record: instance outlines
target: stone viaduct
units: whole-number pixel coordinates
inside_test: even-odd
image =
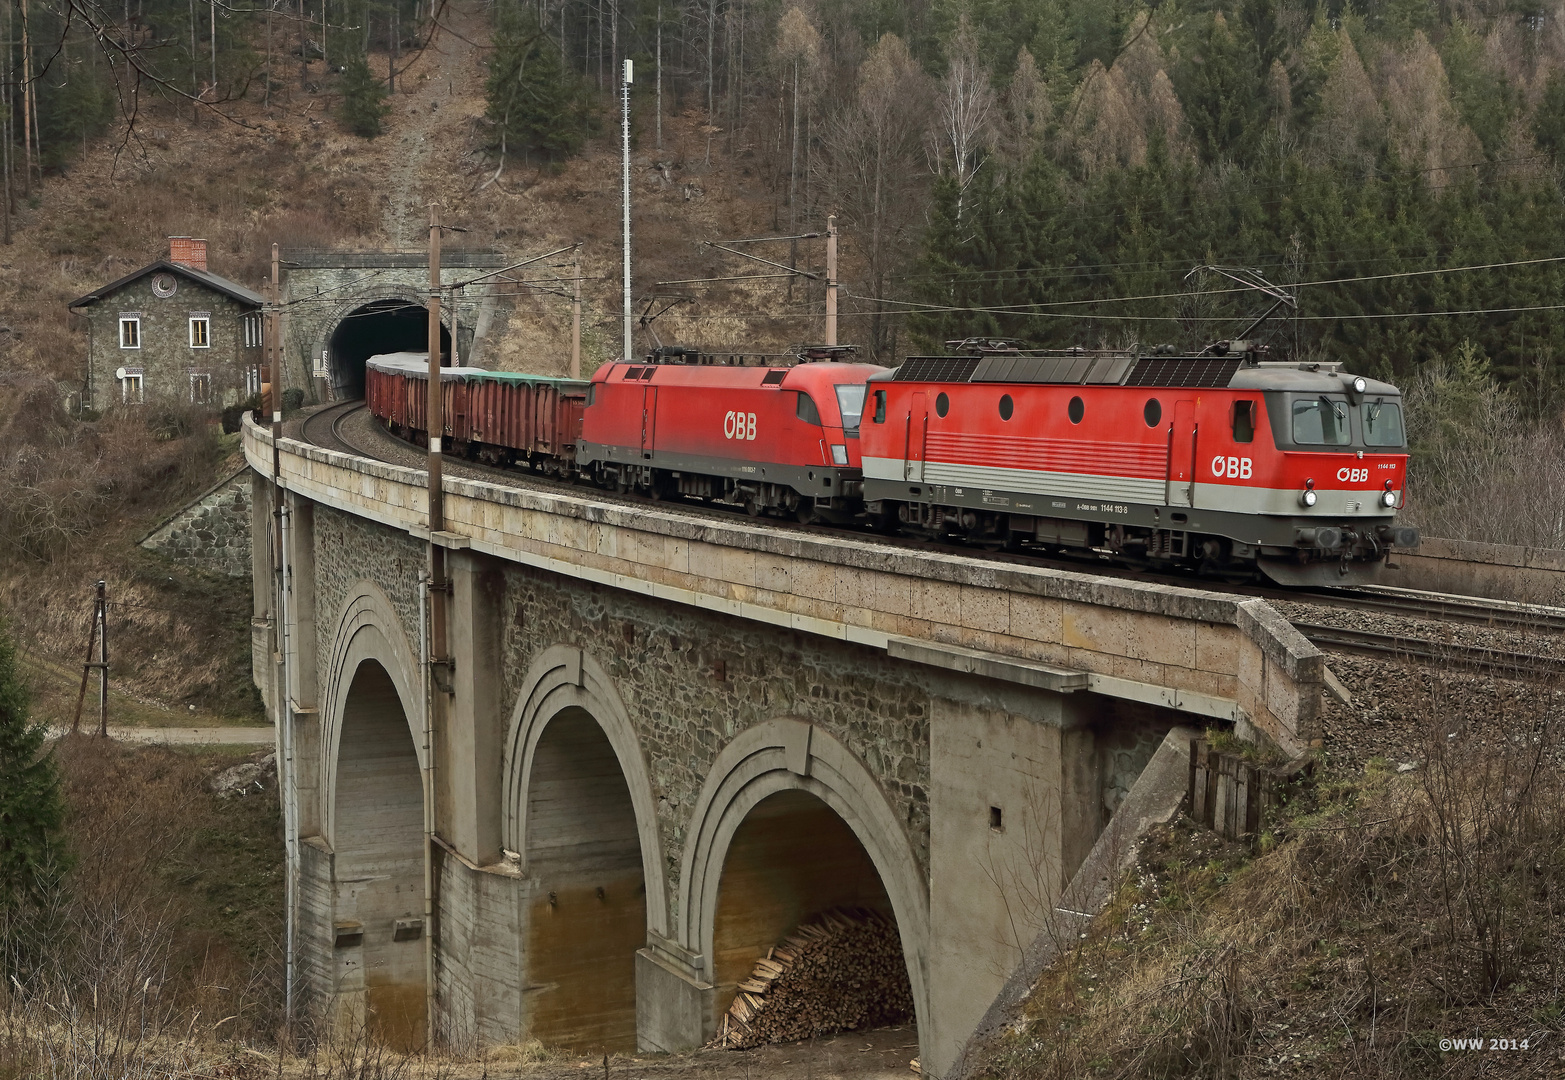
[[[337,1022],[365,1022],[392,1042],[503,1043],[529,1038],[584,1050],[675,1050],[707,1042],[753,960],[814,911],[839,905],[871,906],[895,917],[915,1003],[923,1069],[938,1077],[947,1070],[1173,726],[1215,723],[1296,751],[1316,738],[1323,658],[1264,602],[783,528],[667,506],[632,507],[576,492],[445,478],[445,503],[453,665],[424,664],[425,473],[280,439],[275,476],[270,433],[246,420],[245,447],[254,474],[254,670],[282,741],[299,999]],[[442,729],[431,731],[425,695],[449,695]]]

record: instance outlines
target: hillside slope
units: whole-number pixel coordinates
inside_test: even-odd
[[[502,249],[519,259],[580,242],[584,278],[584,367],[618,352],[620,167],[616,123],[579,156],[555,168],[511,160],[500,175],[482,148],[487,10],[475,0],[455,0],[423,52],[405,57],[383,136],[369,141],[347,133],[334,117],[336,78],[312,63],[306,91],[292,75],[267,107],[241,100],[226,118],[167,102],[146,107],[131,133],[121,127],[44,185],[18,216],[14,242],[0,257],[0,424],[0,494],[37,503],[40,538],[25,551],[0,550],[0,609],[50,675],[41,687],[47,708],[72,708],[95,580],[106,578],[113,601],[115,679],[127,693],[204,717],[254,714],[248,682],[248,589],[177,568],[134,548],[134,541],[163,514],[208,484],[237,448],[177,416],[147,417],[160,432],[149,433],[139,415],[79,423],[54,405],[81,383],[87,338],[67,309],[69,301],[164,254],[169,234],[206,236],[212,270],[254,288],[264,282],[272,242],[285,251],[325,247],[419,250],[425,242],[429,201],[441,201],[443,220],[467,231],[448,235],[446,246]],[[634,158],[637,293],[652,293],[657,281],[745,272],[702,253],[695,241],[764,234],[773,228],[773,199],[745,162],[708,154],[702,115],[666,115],[663,153],[650,147],[650,95],[636,102],[638,146]],[[709,290],[656,323],[661,340],[772,351],[819,333],[818,317],[757,319],[754,312],[784,308],[785,283],[771,280]],[[560,374],[568,361],[569,307],[561,284],[519,291],[503,332],[488,344],[488,364],[508,369]],[[570,272],[559,266],[529,271],[529,281]],[[820,310],[801,287],[792,309]],[[386,56],[371,55],[372,70],[386,71]]]

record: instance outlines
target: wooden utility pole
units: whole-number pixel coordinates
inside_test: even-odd
[[[440,354],[441,234],[438,203],[431,203],[429,233],[428,381],[426,415],[428,438],[428,571],[429,631],[424,673],[426,690],[424,794],[425,852],[424,867],[426,995],[426,1031],[433,1031],[436,1020],[436,991],[434,943],[436,910],[435,835],[436,826],[434,757],[436,732],[443,729],[445,694],[450,688],[447,645],[447,602],[451,587],[446,571],[444,551],[436,535],[444,531],[442,463],[443,409]]]
[[[94,648],[98,645],[100,628],[106,625],[106,583],[100,579],[96,586],[95,600],[78,699],[71,730],[73,734],[78,734],[90,672],[95,668],[100,669],[100,680],[107,680],[106,653],[101,663],[94,663],[93,658]],[[100,727],[104,725],[106,718],[106,687],[100,694]]]
[[[428,372],[426,426],[428,437],[428,526],[431,535],[443,530],[443,503],[441,446],[443,433],[443,405],[441,382],[440,332],[441,328],[441,240],[438,203],[431,203],[428,248],[429,273],[428,316]]]
[[[282,351],[280,337],[280,290],[279,271],[280,257],[279,244],[273,243],[272,248],[270,290],[270,310],[267,317],[269,331],[268,372],[269,402],[263,399],[263,410],[270,411],[274,484],[280,475],[280,451],[283,391],[281,373]],[[279,517],[277,543],[281,545],[281,526]]]
[[[572,342],[571,347],[570,374],[572,379],[579,379],[581,375],[580,355],[581,339],[581,274],[579,250],[573,252]]]
[[[825,344],[834,347],[837,343],[837,231],[835,214],[828,217],[826,236],[826,249]]]

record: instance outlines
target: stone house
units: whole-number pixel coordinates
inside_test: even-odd
[[[169,255],[70,303],[70,310],[88,321],[87,363],[82,399],[85,406],[98,410],[121,404],[172,403],[220,407],[240,402],[261,389],[263,296],[207,270],[205,239],[171,236]]]

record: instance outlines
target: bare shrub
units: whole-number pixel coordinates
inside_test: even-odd
[[[96,422],[80,422],[66,415],[53,381],[23,372],[0,376],[0,559],[7,555],[45,562],[80,541],[112,514],[151,497],[177,496],[202,477],[201,469],[213,456],[216,444],[209,416],[180,406],[146,411],[117,408]]]
[[[258,906],[259,917],[236,912],[221,926],[213,925],[211,912],[190,895],[190,886],[213,877],[200,829],[214,818],[213,797],[204,787],[205,770],[196,758],[167,749],[132,750],[106,740],[69,736],[57,745],[69,809],[66,839],[74,862],[41,904],[10,911],[0,927],[0,1075],[59,1078],[210,1076],[203,1066],[224,1044],[272,1037],[279,1023],[279,987],[274,903]]]

